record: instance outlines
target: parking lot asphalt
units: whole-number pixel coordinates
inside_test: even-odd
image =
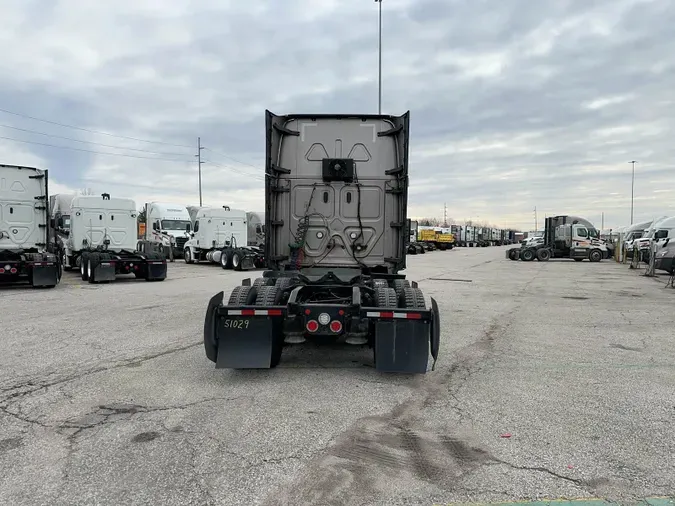
[[[651,279],[614,262],[510,262],[503,247],[458,249],[410,257],[407,275],[440,304],[442,327],[441,355],[435,371],[423,376],[383,375],[372,370],[372,352],[365,348],[317,348],[305,344],[285,351],[278,369],[257,371],[218,370],[206,359],[201,339],[207,300],[219,290],[229,291],[252,273],[237,273],[212,265],[169,264],[169,279],[158,284],[124,278],[108,285],[87,285],[74,273],[65,273],[61,285],[51,291],[13,287],[0,289],[0,505],[115,505],[124,504],[397,505],[603,497],[624,504],[647,497],[675,495],[675,359],[673,340],[675,289],[664,288],[665,278]]]

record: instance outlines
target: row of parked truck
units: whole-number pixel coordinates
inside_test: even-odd
[[[82,280],[94,283],[114,281],[118,275],[127,274],[150,281],[163,281],[167,274],[167,258],[182,257],[187,264],[205,261],[219,264],[224,268],[239,270],[264,267],[262,221],[256,213],[248,213],[225,206],[217,207],[178,206],[153,202],[145,205],[146,227],[141,237],[137,235],[139,212],[133,199],[103,195],[49,194],[48,171],[29,167],[0,165],[0,281],[11,282],[28,281],[33,287],[54,287],[59,283],[63,271],[79,270]],[[248,232],[252,228],[251,240]]]
[[[647,264],[651,262],[653,256],[655,270],[663,271],[673,275],[675,271],[675,216],[662,216],[651,220],[605,232],[606,237],[621,248],[624,256],[632,261],[638,260]]]
[[[480,247],[508,245],[517,243],[522,234],[514,230],[456,225],[450,225],[446,227],[419,225],[418,221],[409,220],[408,227],[409,234],[408,253],[413,254],[423,253],[430,250],[447,250],[456,247]]]

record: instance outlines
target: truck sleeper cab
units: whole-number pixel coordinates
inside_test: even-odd
[[[53,243],[50,239],[51,235],[48,184],[48,171],[30,167],[0,164],[0,283],[19,283],[26,282],[35,288],[41,287],[52,288],[59,284],[61,277],[61,267],[57,256],[53,251]]]
[[[215,207],[208,207],[188,206],[192,223],[186,228],[191,238],[185,243],[183,257],[187,264],[197,263],[204,261],[220,264],[223,269],[249,270],[261,265],[264,257],[262,252],[258,248],[248,247],[248,229],[246,212],[230,208],[229,206]]]
[[[280,117],[266,110],[266,227],[265,256],[268,269],[254,281],[247,279],[227,297],[221,292],[212,297],[207,308],[204,327],[205,354],[220,368],[271,368],[280,363],[283,347],[307,341],[341,343],[372,348],[375,367],[379,371],[417,373],[427,373],[430,352],[435,364],[439,349],[440,329],[438,306],[433,297],[429,309],[417,283],[410,283],[399,271],[405,269],[409,232],[407,213],[409,116],[293,114]]]
[[[159,252],[140,252],[136,250],[137,213],[134,200],[123,198],[112,198],[106,192],[100,196],[77,196],[71,200],[70,225],[64,260],[68,268],[79,268],[82,281],[97,283],[114,281],[117,275],[130,274],[147,281],[163,281],[167,274],[167,264],[165,256]]]

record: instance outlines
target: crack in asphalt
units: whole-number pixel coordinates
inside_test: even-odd
[[[110,365],[97,367],[69,376],[45,383],[36,382],[34,378],[29,379],[25,382],[0,389],[0,393],[5,394],[8,392],[13,392],[0,400],[0,402],[6,405],[16,399],[29,395],[38,391],[80,379],[87,376],[116,369],[123,367],[132,367],[137,366],[145,362],[171,354],[181,352],[203,344],[201,340],[197,342],[173,348],[159,352],[148,354],[144,356],[120,360],[115,362]],[[25,388],[29,390],[20,390]]]
[[[453,353],[453,364],[445,373],[428,375],[415,381],[417,386],[412,397],[392,409],[388,414],[361,418],[348,430],[338,436],[334,444],[326,446],[307,467],[307,471],[294,481],[266,498],[262,504],[339,504],[345,500],[344,493],[361,498],[379,495],[377,485],[385,486],[384,481],[393,479],[389,471],[410,472],[419,480],[441,487],[456,487],[456,481],[484,465],[492,463],[509,464],[498,460],[486,451],[469,445],[458,437],[425,433],[420,413],[439,401],[452,400],[451,408],[461,416],[471,419],[463,408],[459,393],[470,378],[484,369],[494,355],[496,338],[514,323],[513,316],[522,302],[515,296],[509,308],[492,318],[478,339]],[[540,269],[532,269],[532,276],[516,294],[526,292],[536,280]],[[532,471],[548,472],[545,468],[532,467]],[[578,484],[573,478],[568,480]]]
[[[491,455],[492,464],[486,464],[489,465],[504,465],[516,470],[540,472],[548,474],[554,477],[574,484],[581,487],[588,484],[582,480],[563,475],[544,467],[538,466],[520,466],[497,458]]]

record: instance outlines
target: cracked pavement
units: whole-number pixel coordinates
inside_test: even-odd
[[[51,292],[14,287],[0,290],[0,504],[35,505],[195,504],[398,505],[574,497],[604,497],[622,502],[675,493],[675,356],[672,344],[674,290],[613,262],[510,262],[504,258],[504,248],[467,249],[409,257],[408,278],[419,281],[424,293],[437,299],[442,315],[442,346],[436,370],[423,377],[391,376],[374,373],[368,349],[301,346],[285,351],[279,368],[267,371],[217,371],[204,355],[201,339],[207,300],[220,289],[227,292],[252,273],[234,273],[215,266],[171,264],[166,282],[148,283],[126,280],[103,286],[84,285],[75,273],[66,273],[62,285]]]

